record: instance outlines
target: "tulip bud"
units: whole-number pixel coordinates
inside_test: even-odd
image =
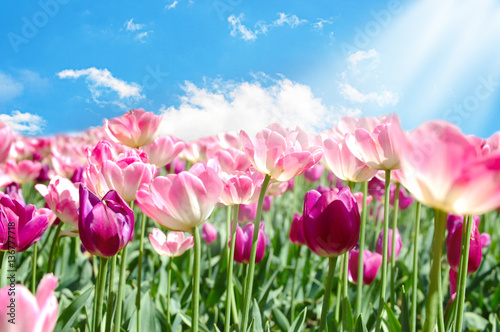
[[[304,179],[310,182],[315,182],[320,180],[325,168],[322,164],[319,163],[304,172]]]
[[[132,110],[119,117],[105,121],[105,128],[109,135],[120,143],[133,148],[137,148],[149,144],[154,141],[158,134],[158,131],[161,120],[161,116],[158,116],[153,113],[145,111],[141,109],[132,109]]]
[[[193,236],[189,236],[185,237],[183,232],[177,232],[173,231],[169,232],[167,236],[158,228],[154,228],[152,233],[149,236],[150,241],[155,251],[159,254],[164,256],[175,257],[181,256],[181,255],[194,246],[194,240]]]
[[[304,239],[302,223],[303,221],[302,215],[301,215],[297,212],[296,212],[293,217],[290,230],[289,237],[290,241],[295,244],[300,245],[306,245],[306,243]]]
[[[236,262],[241,263],[248,264],[250,260],[252,244],[254,228],[254,223],[248,223],[242,228],[237,225],[234,259]],[[266,236],[264,230],[264,223],[260,223],[259,232],[257,242],[257,248],[255,262],[258,263],[262,260],[264,255],[266,243]],[[231,238],[228,245],[230,246],[232,240]]]
[[[376,277],[377,273],[382,262],[382,255],[378,253],[373,253],[368,250],[364,250],[363,255],[363,284],[368,285],[372,283]],[[353,284],[357,284],[358,278],[358,270],[359,250],[351,250],[349,256],[348,270],[349,274],[349,279]]]
[[[203,239],[206,243],[207,245],[211,245],[217,238],[217,230],[211,223],[207,222],[205,222],[202,229],[202,235],[201,235]]]
[[[402,240],[398,229],[396,229],[396,239],[395,250],[396,260],[397,260],[402,247]],[[388,249],[387,254],[388,260],[391,260],[392,254],[392,247],[393,231],[392,229],[388,229]],[[376,244],[376,252],[380,254],[384,253],[383,252],[383,229],[382,229]]]
[[[80,185],[79,200],[80,200],[78,228],[81,240],[86,250],[95,255],[103,257],[110,257],[114,255],[126,245],[133,237],[134,224],[135,220],[133,211],[119,195],[116,191],[112,190],[107,193],[101,201],[97,196],[82,185]]]
[[[479,267],[481,263],[482,257],[482,247],[481,238],[477,226],[476,222],[472,222],[472,229],[470,243],[468,266],[467,272],[470,274],[474,273]],[[462,244],[463,222],[450,234],[448,234],[449,240],[447,244],[448,250],[447,257],[451,268],[457,272],[459,271],[460,258],[461,242]]]

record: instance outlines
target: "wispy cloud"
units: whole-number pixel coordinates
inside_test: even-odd
[[[351,69],[356,71],[359,63],[365,60],[372,60],[370,64],[372,68],[377,66],[379,63],[379,54],[375,49],[371,49],[367,52],[368,51],[363,51],[361,50],[354,53],[350,54],[346,60]]]
[[[351,85],[347,83],[340,83],[339,86],[341,94],[348,100],[354,103],[358,103],[375,102],[382,107],[388,105],[395,105],[399,102],[399,97],[396,93],[389,91],[384,88],[382,92],[372,92],[365,94],[362,93]]]
[[[111,92],[117,92],[120,101],[110,101],[121,107],[126,107],[123,101],[132,100],[137,100],[145,97],[141,94],[142,88],[139,84],[133,82],[129,83],[116,78],[106,69],[98,69],[94,67],[85,69],[77,70],[67,69],[57,73],[58,77],[62,79],[68,79],[70,78],[77,79],[85,76],[87,85],[92,95],[93,100],[98,103],[105,103],[108,102],[102,99]]]
[[[326,24],[332,24],[333,22],[333,21],[320,18],[318,18],[317,21],[312,23],[314,29],[318,30],[322,30]]]
[[[136,31],[141,30],[143,29],[145,25],[143,24],[134,23],[133,18],[128,21],[125,22],[124,25],[127,31]]]
[[[143,43],[146,41],[146,37],[151,33],[153,32],[153,30],[143,31],[146,27],[146,25],[144,24],[135,23],[133,22],[133,18],[124,23],[125,30],[131,32],[129,33],[135,34],[134,39],[139,41]]]
[[[283,13],[278,13],[278,18],[270,23],[266,23],[265,21],[260,21],[256,23],[253,29],[246,26],[242,23],[244,20],[244,15],[242,12],[239,16],[232,15],[228,17],[228,22],[230,23],[231,31],[231,36],[240,36],[244,40],[248,41],[257,39],[257,36],[261,34],[266,34],[270,28],[281,27],[286,25],[292,28],[294,28],[302,24],[307,23],[307,20],[301,19],[295,15],[291,15]]]
[[[0,121],[1,121],[7,124],[15,131],[19,133],[31,135],[40,134],[45,126],[45,120],[41,117],[35,114],[27,113],[22,113],[17,110],[11,111],[11,115],[5,114],[0,114]]]
[[[181,103],[179,107],[162,107],[161,111],[165,113],[162,131],[187,140],[215,134],[222,131],[243,129],[249,132],[254,133],[273,122],[278,122],[286,126],[293,127],[298,125],[302,128],[311,132],[320,130],[331,124],[344,113],[352,114],[352,108],[333,109],[324,105],[321,100],[314,95],[310,87],[290,80],[284,77],[273,79],[263,73],[253,76],[257,79],[252,82],[241,82],[214,80],[200,87],[191,82],[185,82],[183,89],[185,94],[180,97]]]
[[[177,6],[178,2],[179,1],[175,0],[171,3],[166,5],[165,8],[166,9],[168,10],[173,9]]]
[[[22,84],[15,79],[9,74],[7,74],[0,72],[0,100],[5,101],[10,100],[19,96],[22,95],[24,88]]]

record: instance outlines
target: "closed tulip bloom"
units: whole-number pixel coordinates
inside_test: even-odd
[[[5,162],[5,170],[8,176],[16,183],[21,184],[34,181],[39,175],[42,169],[42,165],[39,161],[25,160],[17,161],[10,159]]]
[[[194,246],[194,241],[193,236],[189,236],[185,237],[184,232],[178,232],[172,231],[165,235],[159,228],[154,228],[152,233],[149,236],[150,242],[154,249],[159,255],[171,257],[176,257],[180,256],[190,249]]]
[[[430,207],[458,215],[482,214],[500,206],[500,150],[485,155],[461,133],[458,127],[443,121],[430,121],[423,124],[408,134],[401,137],[401,163],[404,175],[401,181],[406,189],[420,202]]]
[[[480,235],[476,223],[472,221],[472,230],[471,234],[468,264],[467,273],[470,274],[474,273],[479,267],[481,263],[482,257],[482,243]],[[460,258],[460,254],[462,239],[463,227],[463,223],[457,226],[453,232],[453,233],[447,235],[450,239],[447,245],[448,251],[447,256],[451,269],[457,272],[459,271]]]
[[[215,153],[214,159],[218,162],[220,166],[222,171],[227,173],[231,173],[234,171],[240,171],[244,172],[248,170],[251,165],[250,161],[244,152],[240,150],[233,148],[229,148],[231,149],[220,150]]]
[[[325,168],[322,164],[319,163],[304,172],[304,177],[307,181],[311,182],[315,182],[320,180]]]
[[[12,131],[8,125],[2,122],[0,122],[0,164],[4,162],[7,158],[9,155],[10,150],[12,142],[13,142],[13,135]]]
[[[247,222],[255,220],[256,216],[257,208],[257,203],[252,203],[254,204],[244,205],[240,205],[239,210],[238,218],[238,222],[243,223],[247,223]]]
[[[303,228],[304,239],[308,247],[316,254],[323,257],[336,257],[352,249],[358,243],[360,227],[360,216],[357,203],[349,188],[345,187],[337,193],[334,191],[328,191],[321,194],[314,190],[307,192],[304,199]]]
[[[363,193],[361,192],[356,192],[358,193],[354,193],[353,195],[358,205],[358,208],[360,213],[362,212],[363,200]],[[366,199],[366,206],[368,206],[371,202],[373,198],[371,195],[368,195]]]
[[[302,224],[303,220],[302,216],[300,213],[296,212],[293,217],[290,230],[289,237],[290,241],[295,244],[300,245],[306,245],[306,244],[303,233],[303,228]]]
[[[248,223],[243,226],[243,228],[237,225],[234,258],[235,262],[241,263],[248,264],[250,260],[252,243],[254,228],[254,223]],[[263,258],[265,252],[266,240],[266,236],[264,230],[264,223],[260,223],[259,232],[257,242],[257,249],[256,254],[255,263],[259,263]],[[231,238],[228,245],[230,246],[232,240]]]
[[[217,229],[211,223],[207,222],[203,223],[202,232],[201,236],[207,245],[211,245],[217,238]]]
[[[178,174],[170,174],[164,177],[162,176],[156,177],[149,186],[143,185],[137,194],[137,203],[141,210],[148,216],[166,228],[179,231],[189,231],[198,226],[209,217],[218,200],[223,188],[223,184],[216,171],[202,163],[196,163],[189,171],[185,171]]]
[[[371,168],[379,170],[392,170],[400,168],[400,159],[397,144],[398,137],[402,136],[402,132],[397,116],[392,115],[379,118],[380,122],[371,132],[363,128],[358,128],[352,133],[346,134],[345,141],[351,152],[359,159]]]
[[[327,138],[323,143],[324,149],[324,158],[328,167],[336,177],[345,181],[358,182],[363,182],[371,180],[376,174],[377,170],[368,166],[351,152],[346,143],[344,138],[340,139]]]
[[[368,250],[363,250],[363,284],[370,285],[375,279],[379,269],[382,262],[382,255],[376,252],[374,253]],[[349,254],[349,260],[348,267],[349,279],[353,284],[357,284],[358,280],[358,270],[359,250],[351,250]]]
[[[400,210],[404,210],[406,209],[413,203],[414,199],[403,187],[400,187],[399,192],[399,197],[398,195],[399,202],[398,206]],[[391,184],[390,187],[390,206],[394,206],[395,197],[396,189],[397,186],[395,184]]]
[[[133,234],[135,220],[133,211],[115,190],[111,190],[101,199],[89,190],[80,184],[79,195],[80,204],[78,229],[82,243],[87,251],[94,255],[102,257],[110,257],[114,255],[124,247],[133,238]]]
[[[273,196],[266,195],[264,198],[263,207],[263,211],[266,212],[266,211],[270,211],[274,198]]]
[[[50,182],[48,186],[41,184],[35,185],[35,189],[44,197],[48,205],[61,221],[77,228],[78,224],[79,194],[78,186],[66,178],[59,176],[55,176]]]
[[[483,248],[489,247],[491,244],[491,235],[485,232],[480,234],[481,246]]]
[[[159,168],[163,167],[170,163],[181,153],[185,146],[185,143],[181,141],[176,141],[168,136],[159,136],[151,143],[140,148],[147,153],[150,163],[155,165]]]
[[[402,241],[401,236],[398,229],[396,229],[396,239],[395,250],[396,260],[397,260],[402,247]],[[391,260],[392,254],[392,245],[393,231],[392,229],[388,229],[388,253],[387,251],[388,260]],[[384,253],[383,252],[383,233],[384,233],[383,229],[382,229],[378,238],[376,246],[376,252],[380,254]]]
[[[5,332],[52,332],[55,328],[57,322],[58,312],[58,301],[54,294],[56,288],[59,280],[52,274],[46,274],[40,282],[37,288],[36,297],[24,286],[19,284],[15,286],[15,303],[11,302],[12,298],[10,286],[6,286],[0,290],[0,321],[0,331]],[[16,323],[14,324],[8,321],[12,319]],[[14,310],[10,307],[14,303]]]
[[[144,111],[143,109],[132,109],[132,110],[119,117],[114,118],[110,120],[106,120],[104,126],[109,135],[120,143],[132,148],[138,148],[149,144],[154,141],[158,135],[158,131],[162,118],[161,116],[158,116],[153,113]]]
[[[264,175],[254,169],[248,172],[234,171],[229,174],[222,172],[221,177],[223,184],[223,188],[219,200],[223,205],[229,206],[237,204],[252,204],[257,202],[260,193],[264,178]]]
[[[322,158],[323,152],[320,146],[311,145],[309,141],[309,135],[298,127],[294,130],[285,129],[280,124],[273,124],[258,132],[254,139],[249,137],[247,133],[243,131],[240,132],[240,139],[245,152],[253,166],[262,173],[269,175],[276,181],[280,182],[287,181],[294,177],[303,173],[308,169],[315,165]]]
[[[16,252],[22,252],[29,248],[33,243],[38,242],[50,224],[47,215],[37,213],[36,206],[29,204],[24,207],[21,203],[7,195],[5,195],[0,198],[0,235],[0,240],[3,244],[0,249],[4,251],[14,248]]]

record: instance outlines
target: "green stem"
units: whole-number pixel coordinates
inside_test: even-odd
[[[417,201],[416,209],[416,213],[414,234],[413,245],[414,245],[413,250],[413,260],[412,283],[412,300],[411,323],[411,332],[417,332],[417,304],[418,282],[418,243],[419,237],[420,221],[421,203]]]
[[[193,307],[192,324],[192,332],[197,332],[199,323],[199,308],[200,286],[200,278],[201,256],[201,243],[199,231],[198,227],[194,227],[193,231],[194,239],[194,257],[193,280],[193,292],[192,303]]]
[[[248,267],[248,271],[245,282],[246,286],[245,288],[242,319],[242,330],[246,330],[247,326],[248,326],[249,312],[251,302],[253,286],[255,266],[255,262],[258,236],[260,223],[262,219],[262,210],[265,194],[271,178],[270,175],[266,175],[262,186],[259,198],[257,212],[256,217],[254,221],[254,228],[250,261]]]
[[[239,205],[234,205],[233,212],[234,217],[233,218],[231,241],[230,251],[229,256],[227,272],[227,283],[226,298],[225,319],[224,332],[230,332],[230,328],[231,324],[230,325],[231,315],[231,306],[233,287],[233,268],[234,262],[235,240],[239,207]]]
[[[3,263],[3,259],[5,255],[5,251],[0,250],[0,270],[2,269]]]
[[[342,282],[342,278],[338,277],[336,298],[335,315],[335,319],[337,323],[340,322],[340,316],[341,298]],[[340,256],[340,275],[342,275],[343,269],[343,263],[344,255]]]
[[[435,209],[435,221],[433,241],[431,249],[431,259],[430,281],[427,298],[426,309],[426,315],[423,332],[434,332],[437,321],[437,317],[440,311],[438,306],[442,306],[442,299],[439,298],[439,283],[441,283],[441,261],[444,243],[447,218],[447,213],[440,210]]]
[[[461,280],[460,289],[457,290],[457,300],[458,298],[457,307],[457,320],[456,324],[455,331],[456,332],[462,331],[462,326],[464,310],[464,306],[466,291],[466,281],[468,266],[468,262],[470,246],[470,241],[472,230],[472,223],[474,222],[471,216],[467,216],[465,220],[464,229],[466,226],[467,230],[464,246],[461,249],[461,257],[463,257],[463,265],[460,271],[460,278]]]
[[[36,293],[36,279],[37,261],[37,243],[35,242],[33,246],[32,268],[32,294],[35,295]]]
[[[138,288],[136,297],[137,319],[137,331],[140,332],[141,330],[141,317],[140,313],[141,309],[141,300],[142,292],[141,294],[142,276],[143,255],[144,253],[144,242],[143,244],[145,233],[146,219],[146,215],[142,213],[141,227],[140,240],[139,248],[138,269],[138,277],[137,282]]]
[[[320,324],[319,331],[321,332],[326,331],[326,320],[329,309],[330,299],[330,295],[333,282],[335,269],[337,261],[337,257],[329,257],[329,267],[327,279],[324,296],[322,308]]]
[[[96,311],[95,309],[96,316],[94,319],[94,332],[101,332],[102,311],[103,301],[105,288],[105,284],[107,271],[108,258],[100,257],[99,272],[96,288],[96,294],[97,298],[96,307]]]
[[[115,254],[111,259],[111,263],[109,279],[109,286],[107,302],[107,309],[106,320],[105,331],[111,331],[111,326],[113,314],[114,305],[113,304],[115,300],[114,297],[115,297],[115,293],[114,289],[115,285],[115,274],[117,262],[117,255]]]
[[[169,257],[169,260],[167,270],[167,308],[166,312],[167,320],[167,327],[170,328],[170,302],[171,279],[172,264],[173,258],[174,257]]]
[[[343,266],[343,273],[342,280],[343,286],[342,284],[343,294],[343,298],[348,297],[348,272],[349,256],[349,252],[346,252],[344,255]]]
[[[383,236],[383,248],[382,271],[382,277],[380,291],[379,310],[377,318],[376,331],[379,331],[381,327],[382,317],[384,309],[384,304],[386,301],[387,272],[388,254],[388,237],[389,219],[390,181],[391,171],[386,169],[385,174],[385,180],[384,203],[384,213]]]
[[[291,314],[291,318],[290,322],[293,322],[295,318],[295,312],[294,314],[295,308],[295,287],[299,262],[301,256],[301,252],[302,246],[297,246],[297,255],[293,272],[292,282],[291,297],[291,310],[290,308]]]
[[[211,279],[212,277],[212,267],[211,262],[212,258],[211,251],[211,246],[207,245],[206,246],[207,253],[208,271],[208,278]]]
[[[396,243],[397,223],[399,207],[399,197],[400,183],[397,183],[396,186],[394,201],[394,207],[393,218],[392,233],[391,256],[391,276],[390,283],[391,305],[394,307],[397,303],[395,291],[394,286],[395,288],[395,280],[397,276],[395,275],[396,259],[395,251]]]
[[[127,250],[127,245],[122,250],[121,254],[120,271],[118,291],[117,302],[117,307],[116,311],[115,318],[114,332],[120,332],[123,304],[124,293],[125,283],[125,278],[127,271],[126,272]]]
[[[459,289],[461,289],[461,286],[464,281],[461,272],[463,268],[465,256],[461,254],[459,265],[459,270],[457,276],[457,286],[455,294],[456,293],[457,294]],[[458,303],[458,297],[456,294],[454,302],[453,303],[453,309],[451,321],[449,325],[454,324],[456,324],[456,320],[458,308],[457,301]],[[465,242],[467,235],[466,218],[465,216],[462,229],[461,248],[461,253],[464,249],[462,248],[465,248]]]
[[[358,270],[358,278],[356,298],[356,317],[358,317],[361,312],[362,297],[363,283],[364,267],[363,260],[363,255],[365,243],[366,220],[367,218],[367,190],[368,182],[364,182],[362,185],[363,200],[362,204],[361,220],[359,240],[359,247]]]
[[[56,230],[56,232],[52,241],[51,249],[50,251],[48,265],[47,269],[47,273],[51,273],[52,271],[53,260],[54,256],[58,241],[59,235],[61,231],[63,224],[64,223],[60,222]]]

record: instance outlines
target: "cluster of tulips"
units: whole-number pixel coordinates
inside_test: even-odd
[[[489,233],[480,233],[480,216],[500,208],[500,134],[487,139],[464,135],[457,127],[444,121],[430,121],[409,132],[403,131],[397,117],[392,115],[375,118],[343,118],[334,128],[315,135],[273,124],[254,135],[228,132],[190,142],[157,134],[164,118],[137,108],[81,134],[34,138],[14,134],[6,124],[0,124],[0,188],[0,238],[1,285],[0,296],[0,331],[48,331],[68,329],[85,309],[84,331],[118,331],[130,328],[144,332],[144,294],[150,292],[151,281],[144,278],[145,245],[167,260],[167,300],[161,314],[166,331],[173,330],[171,293],[185,289],[171,289],[171,274],[180,273],[173,260],[191,250],[186,268],[193,283],[186,283],[191,307],[183,316],[182,330],[261,331],[263,324],[256,319],[264,309],[256,302],[256,265],[263,260],[273,239],[269,234],[286,233],[290,241],[287,252],[294,271],[291,282],[289,310],[291,326],[280,310],[271,312],[281,323],[267,328],[296,331],[315,329],[322,331],[352,330],[429,331],[463,331],[467,277],[479,269],[483,253],[493,240]],[[61,277],[54,268],[64,238],[71,239],[75,249],[92,269],[93,286],[67,308],[59,308],[57,286]],[[307,305],[297,301],[296,274],[305,263],[301,258],[305,247],[318,256],[327,258],[328,271],[320,261],[318,273],[323,277],[322,298],[311,299],[318,309],[307,314]],[[396,262],[404,245],[398,227],[398,213],[404,213],[411,228],[413,267],[409,272],[411,301],[406,302],[406,294],[396,283],[399,274]],[[201,278],[217,264],[221,265],[214,288],[222,288],[223,310],[211,314],[224,319],[214,322],[200,295],[200,287],[208,287]],[[418,250],[421,208],[434,211],[434,222],[427,226],[433,231],[431,247]],[[431,263],[426,283],[424,311],[418,308],[419,256],[430,251]],[[264,214],[274,218],[283,211],[273,211],[273,201],[286,196],[289,220],[277,229],[265,221]],[[15,257],[31,261],[30,279],[24,282],[30,289],[9,279],[9,275],[19,264]],[[134,320],[125,322],[124,306],[131,287],[136,291]],[[363,296],[380,273],[378,303],[363,304]],[[127,250],[135,239],[139,243],[133,254],[137,262],[137,271],[132,278],[128,266]],[[218,260],[212,259],[210,246],[221,234],[225,235]],[[450,298],[444,311],[443,283],[449,279]],[[215,222],[214,211],[224,211],[226,224]],[[411,304],[403,322],[400,304]],[[367,218],[374,221],[376,232],[367,232]],[[91,293],[94,300],[88,313],[86,300]],[[202,260],[203,241],[207,249],[207,261]],[[449,276],[441,270],[447,263],[450,268]],[[445,244],[448,263],[442,261]],[[330,303],[333,296],[336,302],[332,311]],[[235,271],[235,261],[243,267]]]

